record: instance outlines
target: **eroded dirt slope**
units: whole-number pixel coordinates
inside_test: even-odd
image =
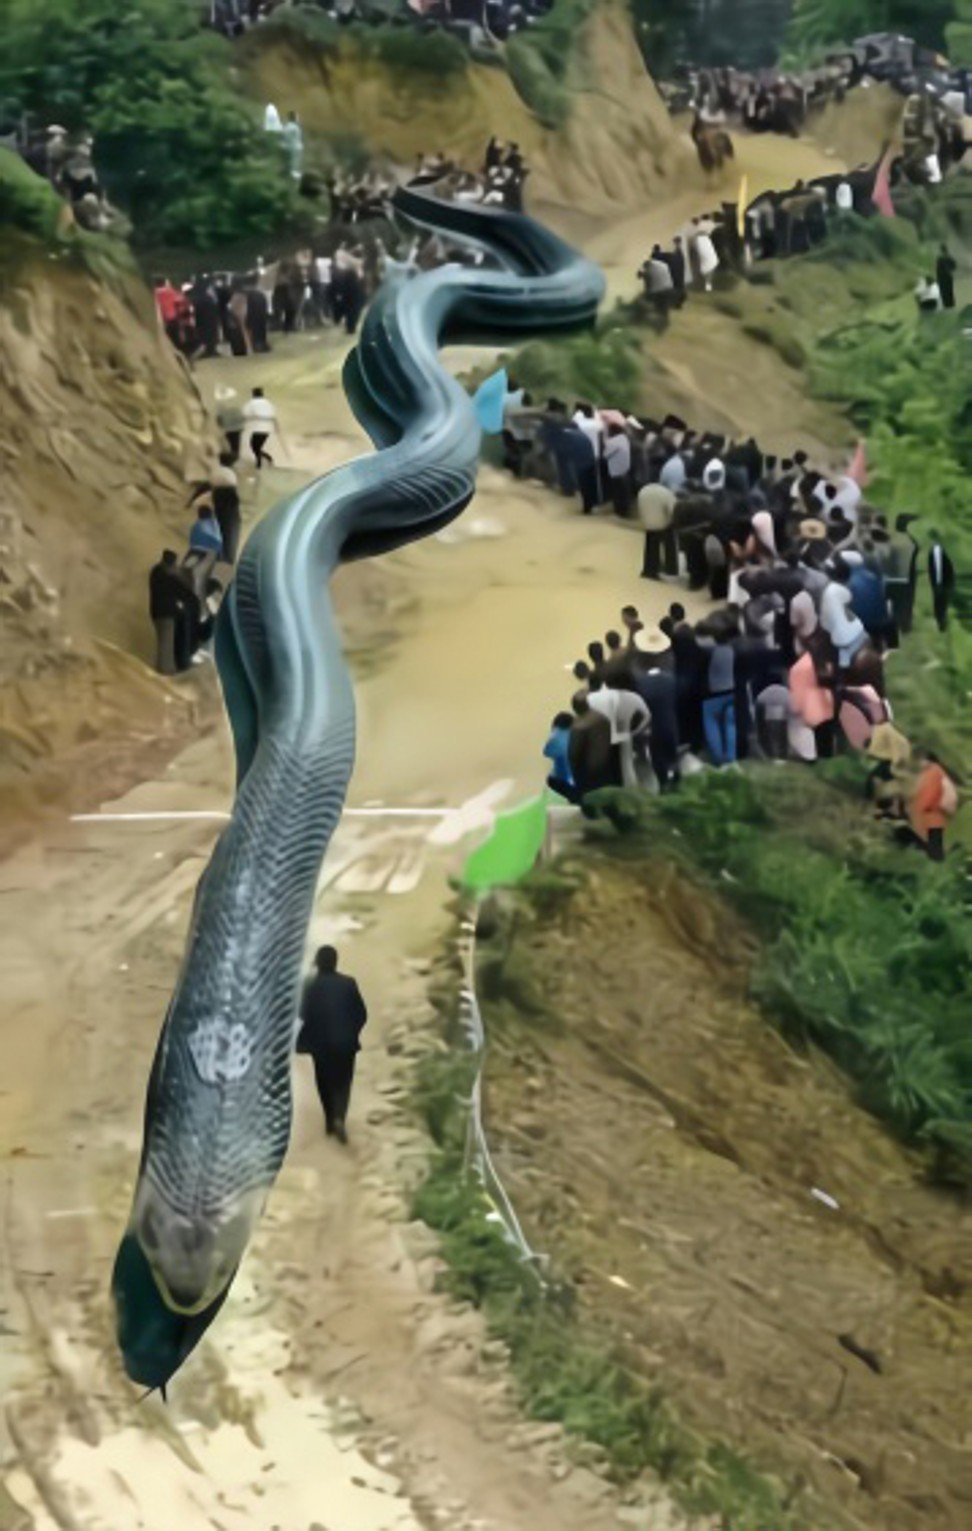
[[[249,87],[263,100],[274,101],[281,110],[297,108],[306,127],[314,132],[363,140],[371,152],[410,166],[418,154],[441,149],[472,168],[479,164],[490,135],[518,142],[531,167],[530,204],[556,204],[593,213],[630,213],[661,188],[699,175],[684,139],[677,134],[634,41],[627,12],[617,3],[602,5],[585,25],[569,123],[562,131],[546,129],[523,102],[505,71],[472,62],[464,74],[433,79],[410,71],[391,71],[377,60],[363,59],[348,46],[335,56],[270,35],[249,55]]]
[[[196,686],[164,684],[144,666],[152,654],[146,583],[148,571],[165,544],[183,547],[187,527],[186,482],[211,455],[212,432],[193,382],[158,328],[150,293],[136,278],[120,275],[109,284],[27,242],[5,263],[0,315],[0,632],[0,813],[5,835],[26,833],[50,803],[78,802],[161,762],[195,726],[201,710]]]
[[[587,1322],[609,1326],[631,1366],[660,1383],[690,1419],[799,1488],[810,1487],[811,1525],[894,1531],[958,1531],[969,1524],[972,1476],[967,1378],[972,1357],[972,1302],[965,1283],[972,1255],[972,1216],[955,1199],[924,1184],[921,1165],[858,1108],[824,1059],[793,1053],[746,1000],[750,939],[729,911],[658,863],[624,865],[585,854],[578,891],[556,916],[517,924],[511,969],[522,1001],[525,983],[543,1008],[524,1023],[501,999],[487,1005],[492,1044],[488,1075],[489,1122],[500,1168],[532,1242],[574,1281]]]

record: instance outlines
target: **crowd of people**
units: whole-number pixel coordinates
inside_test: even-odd
[[[739,441],[694,433],[677,419],[614,422],[614,413],[579,404],[569,428],[598,443],[602,462],[613,440],[637,444],[638,466],[628,463],[635,513],[644,529],[643,577],[685,580],[692,591],[706,589],[716,607],[694,625],[675,601],[660,624],[664,648],[639,648],[642,625],[633,607],[622,610],[623,633],[612,630],[575,664],[571,710],[556,715],[544,752],[552,763],[548,784],[566,800],[583,804],[586,794],[608,786],[674,788],[684,768],[725,767],[749,757],[810,762],[832,756],[840,746],[865,750],[874,765],[868,786],[878,813],[918,837],[931,856],[941,859],[946,821],[957,805],[954,781],[931,756],[915,780],[913,746],[895,726],[885,681],[885,660],[911,628],[922,553],[909,528],[915,517],[899,515],[893,528],[864,498],[862,451],[845,472],[818,471],[802,450],[782,459],[763,453],[754,439]],[[931,534],[924,564],[937,626],[947,631],[956,570],[936,532]]]
[[[458,35],[472,47],[481,47],[493,42],[502,42],[533,24],[551,9],[554,0],[317,0],[316,8],[337,23],[410,27],[431,30],[438,27]],[[266,20],[289,0],[210,0],[210,20],[212,27],[229,37],[237,37]]]
[[[100,181],[94,161],[94,140],[88,133],[72,134],[58,123],[34,129],[19,121],[8,133],[0,137],[0,145],[13,149],[35,173],[46,178],[64,199],[78,225],[89,231],[109,232],[126,238],[131,228],[123,214],[111,204]]]
[[[480,172],[468,172],[440,152],[430,155],[420,156],[410,180],[411,185],[433,187],[436,195],[453,201],[490,206],[504,207],[518,212],[523,210],[523,187],[530,172],[517,142],[504,143],[494,135],[487,145]]]
[[[258,258],[249,272],[203,272],[178,285],[163,275],[155,277],[154,292],[159,318],[171,342],[189,360],[229,353],[237,357],[271,350],[271,335],[334,326],[355,335],[363,310],[383,278],[390,258],[424,271],[451,259],[464,263],[481,259],[467,247],[454,246],[432,232],[405,231],[396,225],[392,201],[397,184],[391,176],[372,169],[358,176],[335,174],[327,186],[331,197],[331,219],[321,237],[270,263]],[[523,185],[529,172],[516,143],[505,145],[493,138],[486,148],[481,173],[467,172],[440,153],[419,157],[408,184],[433,188],[437,197],[521,210]]]
[[[339,326],[348,334],[355,334],[364,307],[381,279],[385,252],[380,240],[354,244],[342,239],[329,252],[317,254],[308,246],[269,264],[260,259],[248,273],[203,273],[178,286],[164,276],[155,278],[154,293],[160,319],[173,345],[188,359],[219,356],[225,346],[234,357],[270,351],[272,330],[287,334],[312,327]]]
[[[642,285],[642,296],[650,311],[664,319],[672,309],[681,307],[689,290],[711,291],[718,271],[734,279],[760,262],[806,252],[827,237],[829,220],[840,214],[854,212],[868,217],[878,213],[875,197],[880,171],[873,166],[805,181],[800,179],[789,190],[764,192],[741,210],[738,202],[727,202],[686,224],[667,249],[657,243],[637,273]]]
[[[207,477],[191,486],[186,508],[194,514],[183,552],[167,548],[149,574],[149,613],[156,635],[155,667],[162,675],[174,675],[209,659],[216,615],[226,586],[239,556],[242,523],[239,465],[246,435],[255,474],[275,461],[268,447],[281,433],[276,407],[258,385],[245,405],[239,405],[235,390],[226,387],[216,389],[216,422],[222,436],[217,459]]]
[[[871,81],[886,82],[912,101],[924,100],[933,103],[954,120],[972,111],[972,70],[952,65],[905,37],[889,34],[860,39],[851,47],[833,52],[818,64],[801,70],[764,69],[755,71],[687,66],[677,70],[672,82],[662,87],[673,109],[697,111],[707,123],[736,122],[755,132],[773,131],[796,137],[810,112],[832,101],[842,101],[850,89]]]
[[[783,72],[773,69],[748,72],[730,68],[685,68],[666,91],[671,107],[691,110],[709,124],[735,122],[754,132],[774,132],[797,137],[810,111],[832,100],[841,101],[855,80],[855,69],[850,58],[843,57],[800,72]]]

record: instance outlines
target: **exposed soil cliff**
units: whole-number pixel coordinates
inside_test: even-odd
[[[96,736],[180,733],[195,711],[191,687],[173,692],[128,655],[150,655],[145,576],[165,542],[184,543],[186,482],[212,448],[204,408],[186,371],[158,329],[150,294],[132,276],[107,285],[77,266],[50,257],[42,246],[25,241],[5,267],[0,314],[0,572],[0,805],[23,815],[53,796],[84,797],[85,758]],[[126,754],[138,747],[129,736]]]
[[[472,61],[464,72],[437,78],[423,72],[389,68],[378,60],[360,57],[351,41],[330,52],[271,31],[248,52],[249,86],[256,95],[285,109],[297,109],[306,127],[314,132],[363,141],[372,152],[409,165],[419,153],[442,149],[471,167],[478,165],[490,135],[518,142],[532,167],[528,191],[532,204],[554,204],[591,212],[633,212],[663,182],[699,174],[684,140],[677,134],[633,38],[629,17],[621,5],[601,5],[585,24],[568,79],[573,104],[566,127],[557,131],[544,126],[520,97],[506,71]]]

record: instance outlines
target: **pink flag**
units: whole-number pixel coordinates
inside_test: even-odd
[[[893,154],[893,150],[890,144],[882,159],[878,169],[872,194],[872,202],[882,216],[893,218],[897,216],[891,194],[890,181],[890,170]]]
[[[868,481],[868,474],[866,454],[866,445],[864,439],[859,439],[854,453],[847,470],[847,476],[856,482],[861,489],[866,488]]]

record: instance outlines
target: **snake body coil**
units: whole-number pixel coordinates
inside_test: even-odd
[[[537,224],[506,212],[450,205],[408,189],[395,197],[403,216],[484,248],[495,263],[489,267],[445,266],[422,274],[392,273],[370,307],[343,377],[354,412],[380,451],[340,467],[269,511],[248,539],[217,624],[216,656],[237,755],[237,789],[232,816],[199,883],[183,965],[158,1043],[147,1092],[142,1153],[132,1212],[112,1274],[120,1344],[128,1375],[149,1387],[164,1385],[198,1341],[221,1306],[288,1145],[291,1117],[290,1072],[303,952],[322,860],[340,815],[354,764],[354,697],[326,586],[338,562],[379,553],[433,532],[457,516],[473,495],[481,435],[469,397],[437,360],[438,343],[450,333],[505,335],[583,324],[591,319],[604,292],[601,271]]]

